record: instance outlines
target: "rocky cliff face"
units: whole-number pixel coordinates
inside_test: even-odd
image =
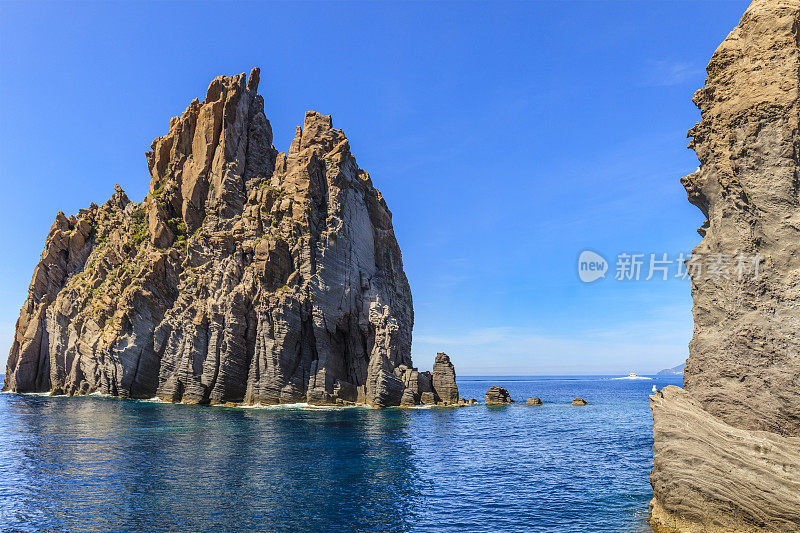
[[[653,516],[659,523],[683,530],[800,530],[800,335],[800,192],[799,162],[800,2],[787,0],[756,0],[711,58],[705,86],[694,95],[703,119],[689,133],[701,164],[697,171],[682,179],[690,200],[708,217],[700,232],[704,239],[692,252],[708,264],[731,264],[726,272],[704,270],[692,274],[695,328],[684,376],[685,391],[671,387],[651,398],[655,423],[654,468],[651,479],[654,491]]]
[[[413,314],[411,295],[386,203],[366,172],[358,167],[343,132],[332,127],[331,117],[308,111],[287,153],[276,153],[262,97],[257,94],[259,71],[255,68],[251,74],[214,78],[203,101],[194,100],[182,115],[171,120],[168,134],[155,140],[147,157],[152,186],[143,202],[134,204],[119,187],[110,200],[69,217],[59,213],[51,229],[19,319],[8,362],[4,389],[21,392],[51,391],[55,394],[86,394],[96,391],[124,397],[145,398],[156,396],[171,402],[202,403],[240,402],[269,404],[304,401],[319,404],[359,402],[379,407],[399,404],[404,395],[419,402],[419,373],[412,369],[410,351]]]

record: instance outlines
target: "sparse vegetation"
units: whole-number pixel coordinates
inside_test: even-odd
[[[280,197],[285,196],[286,192],[283,188],[279,187],[273,187],[268,180],[264,180],[259,186],[260,189],[265,189],[273,193],[275,197]]]
[[[139,210],[135,211],[131,214],[131,229],[132,233],[127,245],[132,248],[138,247],[147,237],[147,226],[145,218],[145,212],[143,208]]]
[[[179,217],[175,217],[177,218],[172,218],[167,221],[167,225],[175,236],[177,241],[185,240],[188,236],[188,232],[187,227],[184,221]]]

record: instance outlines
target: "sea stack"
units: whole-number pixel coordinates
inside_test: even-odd
[[[694,332],[684,376],[684,390],[670,385],[650,397],[654,421],[654,451],[652,521],[671,529],[685,531],[800,531],[800,283],[800,154],[800,105],[800,2],[785,0],[755,0],[709,61],[706,84],[693,97],[703,119],[688,133],[701,164],[698,170],[682,179],[690,200],[707,218],[699,231],[703,238],[692,254],[708,268],[692,274]]]
[[[74,395],[97,391],[122,397],[145,398],[156,396],[169,402],[270,404],[307,401],[314,404],[363,403],[382,408],[410,401],[403,378],[411,367],[412,299],[387,204],[365,170],[359,169],[343,131],[333,128],[331,117],[308,111],[286,154],[277,152],[272,144],[272,132],[258,88],[259,69],[251,73],[214,78],[203,101],[194,99],[182,115],[171,120],[168,134],[155,140],[146,157],[151,179],[149,192],[141,203],[132,202],[120,187],[103,206],[92,205],[73,216],[57,214],[22,308],[8,362],[4,390]]]
[[[458,388],[456,384],[456,376],[454,366],[451,362],[449,356],[445,353],[438,353],[435,359],[432,372],[432,382],[433,388],[437,397],[437,401],[448,404],[454,404],[459,402],[459,395]]]

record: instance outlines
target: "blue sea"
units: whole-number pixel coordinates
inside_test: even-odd
[[[482,400],[489,385],[505,386],[518,404],[502,407],[390,409],[277,407],[253,409],[179,405],[91,396],[74,398],[0,394],[0,531],[62,532],[105,531],[432,532],[599,531],[648,532],[649,473],[652,466],[652,424],[648,395],[653,385],[681,384],[681,376],[656,377],[652,380],[616,380],[609,376],[563,377],[464,377],[457,380],[462,397]],[[540,396],[545,405],[528,408],[526,398]],[[568,405],[578,395],[591,403],[583,408]]]

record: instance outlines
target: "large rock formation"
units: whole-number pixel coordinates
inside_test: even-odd
[[[94,205],[69,218],[59,213],[48,237],[19,319],[8,362],[4,390],[83,394],[96,391],[124,397],[145,398],[156,396],[171,402],[214,403],[233,401],[268,404],[303,401],[319,404],[360,402],[379,407],[399,404],[410,383],[410,351],[413,316],[411,295],[386,203],[366,172],[358,167],[343,132],[332,127],[331,117],[308,111],[287,153],[277,153],[272,144],[272,132],[257,91],[260,71],[212,80],[203,103],[195,99],[181,116],[172,118],[168,135],[156,139],[146,157],[151,177],[150,191],[141,203],[131,202],[120,188],[104,206]]]
[[[689,133],[701,164],[697,171],[682,179],[690,200],[708,217],[700,232],[703,238],[692,254],[703,259],[706,271],[692,273],[695,327],[684,377],[685,391],[671,386],[651,397],[654,419],[653,520],[676,529],[704,531],[800,530],[800,289],[800,136],[798,129],[800,118],[800,2],[785,0],[756,0],[710,59],[706,84],[694,97],[703,118]]]

